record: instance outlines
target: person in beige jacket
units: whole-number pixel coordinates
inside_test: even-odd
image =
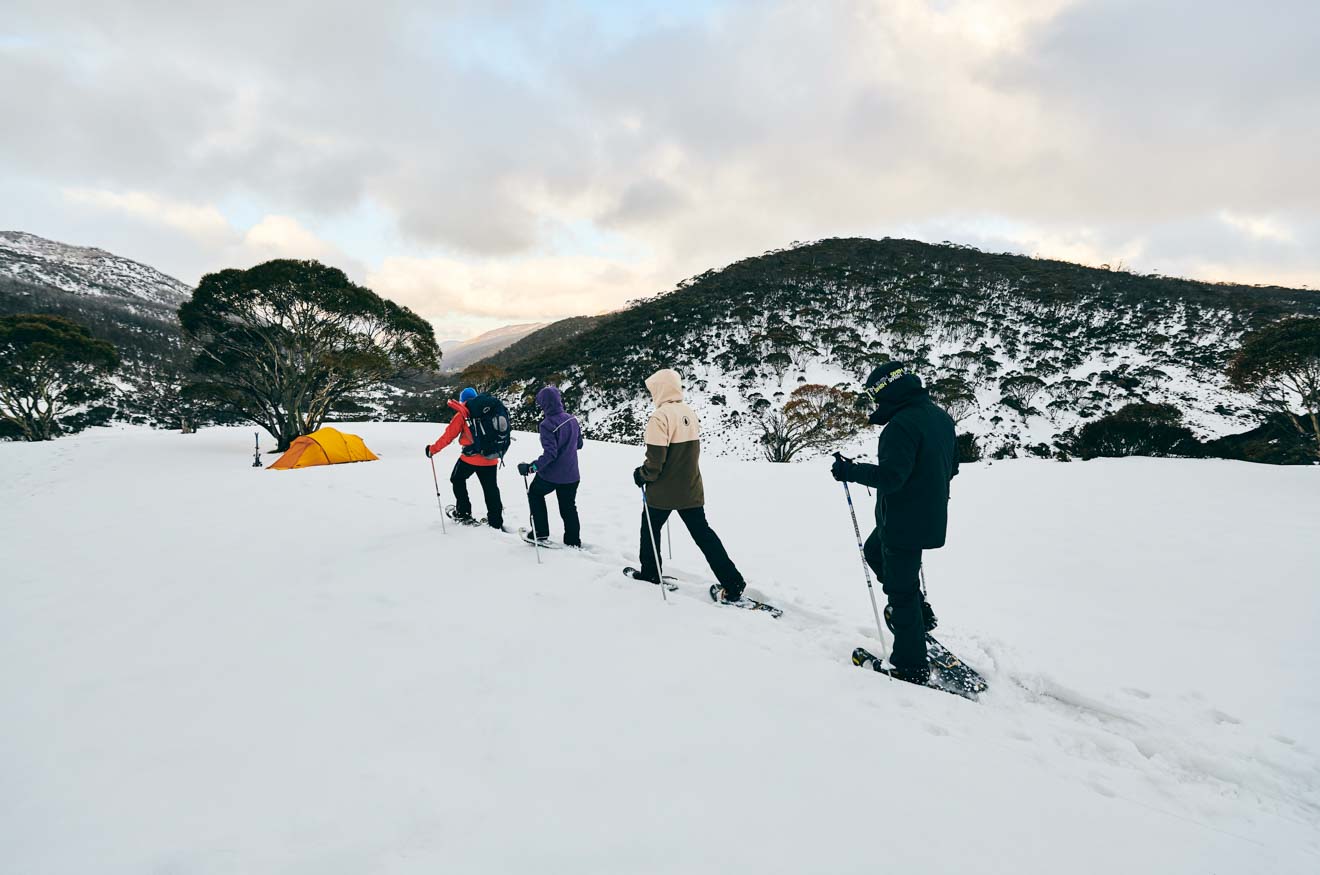
[[[677,512],[716,576],[726,601],[739,601],[745,586],[744,579],[728,555],[721,541],[707,521],[704,509],[704,491],[699,464],[700,448],[700,425],[695,412],[684,402],[680,375],[672,369],[663,369],[651,375],[645,382],[656,406],[645,428],[646,455],[644,463],[634,471],[634,483],[645,489],[649,513],[644,511],[641,523],[641,567],[635,577],[658,584],[661,572],[653,549],[671,512]]]

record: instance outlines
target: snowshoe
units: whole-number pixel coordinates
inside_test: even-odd
[[[470,514],[459,514],[453,504],[445,507],[445,514],[448,518],[461,525],[474,526],[484,526],[488,525],[488,520],[484,517],[477,519]]]
[[[745,609],[765,612],[776,618],[782,617],[782,610],[766,603],[750,598],[740,594],[738,598],[730,600],[727,596],[724,588],[717,584],[710,587],[709,592],[712,600],[718,604],[723,604]]]
[[[531,531],[525,527],[518,530],[518,534],[522,541],[527,544],[533,546],[538,546],[544,549],[560,549],[562,545],[559,543],[551,541],[548,537],[539,539],[535,538]]]
[[[623,570],[624,575],[634,580],[653,584],[657,584],[658,582],[642,575],[640,571],[632,567],[625,567]],[[663,577],[664,584],[668,590],[672,592],[678,589],[677,583],[672,582],[676,579],[667,575]]]
[[[883,664],[881,660],[862,647],[855,648],[852,655],[853,665],[875,671],[903,681],[941,690],[975,701],[988,687],[984,679],[935,640],[928,635],[928,656],[931,665],[924,679],[918,673],[908,673]]]

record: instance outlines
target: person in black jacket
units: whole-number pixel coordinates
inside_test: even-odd
[[[945,544],[950,479],[958,473],[955,427],[952,418],[932,401],[918,376],[901,363],[891,362],[873,370],[866,383],[866,391],[876,406],[868,422],[885,426],[879,439],[877,464],[865,464],[838,457],[831,470],[836,480],[865,484],[877,490],[876,527],[864,544],[864,556],[878,577],[889,600],[885,615],[895,636],[891,659],[895,678],[922,684],[930,678],[924,634],[934,626],[934,616],[920,588],[922,550],[939,548]]]

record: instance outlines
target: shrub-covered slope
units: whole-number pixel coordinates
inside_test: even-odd
[[[681,283],[677,289],[602,318],[594,327],[520,359],[505,359],[507,388],[517,390],[548,379],[561,379],[569,402],[584,413],[589,434],[601,438],[635,440],[648,405],[641,382],[653,369],[672,365],[685,374],[693,400],[704,415],[712,449],[744,456],[756,455],[759,412],[778,405],[800,383],[854,383],[881,361],[895,357],[915,364],[988,451],[1011,452],[1051,444],[1061,433],[1133,401],[1171,403],[1186,412],[1189,425],[1204,438],[1242,430],[1255,423],[1246,410],[1250,399],[1226,390],[1221,370],[1244,329],[1287,313],[1320,313],[1320,294],[1311,291],[1216,284],[1084,267],[1069,263],[898,239],[831,239],[752,257]]]

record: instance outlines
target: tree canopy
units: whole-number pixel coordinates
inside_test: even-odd
[[[204,276],[191,300],[182,305],[178,314],[185,333],[200,345],[189,394],[211,401],[264,427],[276,439],[279,450],[287,449],[294,438],[317,429],[335,408],[352,406],[356,395],[395,377],[438,368],[440,353],[432,326],[416,314],[350,281],[342,271],[313,261],[273,260],[247,270],[230,269]]]
[[[1245,335],[1241,347],[1227,368],[1231,384],[1240,390],[1254,392],[1268,411],[1287,414],[1301,433],[1309,432],[1315,441],[1314,453],[1320,459],[1320,317],[1293,317],[1270,323]],[[1294,411],[1293,404],[1300,405],[1301,417]]]
[[[51,440],[78,410],[104,396],[108,390],[104,378],[118,366],[119,358],[114,345],[96,338],[82,325],[60,316],[40,314],[19,314],[0,318],[0,419],[27,441]]]
[[[773,462],[788,462],[800,451],[811,448],[827,448],[851,437],[866,423],[866,418],[855,409],[853,394],[837,388],[816,384],[805,384],[794,390],[781,411],[763,413],[761,421],[761,440],[766,460]]]

